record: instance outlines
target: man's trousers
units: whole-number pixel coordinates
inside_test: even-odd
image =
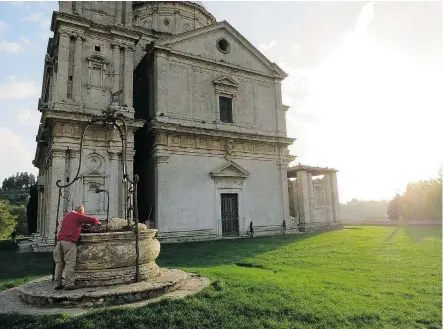
[[[54,260],[56,265],[55,268],[55,280],[58,285],[62,285],[62,274],[64,270],[65,287],[73,287],[75,284],[75,280],[74,273],[76,262],[77,248],[75,243],[68,241],[58,241],[54,250]]]

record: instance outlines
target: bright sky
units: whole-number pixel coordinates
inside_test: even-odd
[[[219,21],[226,20],[263,52],[268,58],[282,67],[290,76],[283,82],[283,101],[292,107],[287,115],[288,135],[298,139],[291,148],[291,153],[298,156],[297,161],[305,164],[337,168],[340,199],[345,202],[353,198],[364,199],[376,199],[391,198],[398,190],[402,191],[408,182],[435,177],[443,162],[443,153],[438,147],[442,140],[443,94],[443,15],[442,4],[437,2],[216,2],[204,1],[205,6]],[[29,2],[15,3],[1,2],[0,7],[0,109],[2,117],[0,124],[0,180],[18,171],[37,172],[31,163],[35,148],[35,138],[40,116],[36,108],[41,86],[43,65],[52,11],[58,8],[57,2]]]

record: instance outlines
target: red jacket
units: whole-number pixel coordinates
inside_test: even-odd
[[[61,224],[61,228],[58,234],[58,241],[68,241],[76,243],[78,241],[81,231],[83,223],[92,224],[100,224],[100,221],[96,218],[83,215],[73,211],[65,215]]]

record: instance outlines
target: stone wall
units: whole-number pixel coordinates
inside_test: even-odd
[[[79,162],[80,139],[83,128],[91,116],[100,114],[111,104],[111,93],[124,89],[119,102],[113,105],[115,110],[126,116],[128,123],[128,173],[132,176],[133,150],[133,132],[137,126],[133,119],[132,95],[133,52],[138,36],[132,30],[132,2],[60,2],[60,11],[54,13],[51,28],[55,36],[48,41],[48,52],[45,62],[42,92],[38,110],[43,114],[37,137],[37,147],[34,165],[39,168],[39,183],[42,194],[38,212],[38,228],[40,235],[35,237],[36,243],[42,246],[53,243],[57,215],[58,189],[55,183],[59,179],[63,185],[71,182],[76,175]],[[59,219],[76,204],[84,203],[88,214],[105,220],[107,201],[104,193],[95,193],[96,188],[108,190],[111,198],[110,215],[124,217],[123,208],[124,202],[122,180],[122,149],[119,135],[114,131],[92,126],[86,133],[80,172],[82,179],[62,191]]]
[[[196,125],[210,129],[215,128],[230,131],[275,135],[277,120],[277,115],[284,117],[284,113],[279,106],[276,110],[275,90],[276,86],[272,80],[241,72],[233,73],[226,68],[210,66],[199,62],[170,57],[158,56],[156,64],[158,68],[157,93],[157,113],[163,113],[164,118],[172,122],[181,122],[188,125]],[[226,74],[239,85],[233,99],[233,124],[220,122],[218,104],[218,97],[213,81],[224,77]],[[285,136],[286,129],[285,125],[278,125],[280,135]],[[276,102],[281,104],[281,99]]]
[[[223,156],[196,154],[179,154],[170,152],[158,165],[156,170],[157,176],[158,196],[156,202],[156,221],[161,237],[165,233],[179,231],[209,230],[214,234],[221,237],[221,230],[220,221],[221,217],[220,200],[220,193],[238,193],[239,201],[240,235],[246,234],[247,228],[251,220],[256,225],[263,226],[282,225],[285,214],[282,205],[282,190],[279,179],[279,169],[275,161],[256,160],[238,157],[234,157],[230,159],[250,172],[249,176],[244,179],[234,177],[224,180],[216,180],[210,176],[210,173],[224,166],[228,162]]]
[[[146,220],[152,208],[155,226],[163,240],[212,238],[220,236],[220,192],[225,191],[239,194],[240,235],[245,234],[251,220],[257,228],[257,234],[272,234],[279,231],[285,219],[289,230],[296,230],[295,222],[289,220],[289,205],[286,167],[291,158],[286,147],[294,141],[286,137],[285,107],[281,98],[281,81],[287,76],[278,66],[271,62],[226,22],[216,23],[215,18],[198,5],[187,3],[147,3],[135,6],[133,25],[131,2],[60,2],[60,12],[54,14],[52,26],[55,35],[48,43],[48,55],[45,64],[42,96],[39,106],[43,119],[37,136],[38,144],[34,163],[40,170],[39,178],[45,191],[39,212],[40,232],[45,241],[54,237],[58,190],[54,183],[59,179],[65,184],[74,178],[79,160],[79,146],[81,129],[92,115],[98,115],[111,104],[111,93],[122,91],[121,97],[111,105],[128,119],[128,174],[132,176],[134,144],[138,142],[137,169],[140,174],[140,220]],[[84,163],[80,171],[83,179],[65,191],[61,209],[70,211],[76,203],[85,203],[87,213],[103,219],[106,212],[105,194],[95,194],[95,188],[110,190],[110,215],[124,217],[125,191],[122,181],[123,166],[119,136],[115,132],[94,126],[87,134],[83,155]],[[231,96],[233,104],[233,123],[225,123],[220,121],[219,96]],[[141,60],[152,40],[156,41],[147,65]],[[140,74],[133,84],[134,63],[141,65]],[[137,141],[133,132],[147,122]],[[219,40],[225,40],[229,49],[221,51]],[[136,97],[137,114],[133,107],[133,93]]]

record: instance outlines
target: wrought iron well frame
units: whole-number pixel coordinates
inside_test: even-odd
[[[127,173],[127,125],[125,116],[114,109],[109,108],[102,111],[102,116],[94,116],[90,118],[87,124],[83,129],[80,142],[79,160],[76,174],[72,181],[67,184],[63,185],[60,179],[55,183],[58,188],[58,196],[55,231],[55,245],[57,242],[57,233],[59,224],[60,202],[63,194],[62,190],[69,187],[82,178],[80,174],[82,162],[82,154],[86,133],[89,128],[94,125],[101,125],[106,128],[111,129],[116,129],[119,131],[122,144],[123,181],[124,183],[124,213],[129,227],[131,225],[128,210],[128,192],[131,191],[133,200],[133,214],[135,225],[134,230],[135,234],[136,262],[136,269],[135,282],[139,282],[139,263],[140,259],[139,250],[139,228],[137,200],[137,188],[139,177],[137,174],[133,174],[132,180]],[[54,281],[55,267],[55,261],[53,264],[52,279]],[[106,230],[109,231],[109,219],[108,217],[107,222]]]

